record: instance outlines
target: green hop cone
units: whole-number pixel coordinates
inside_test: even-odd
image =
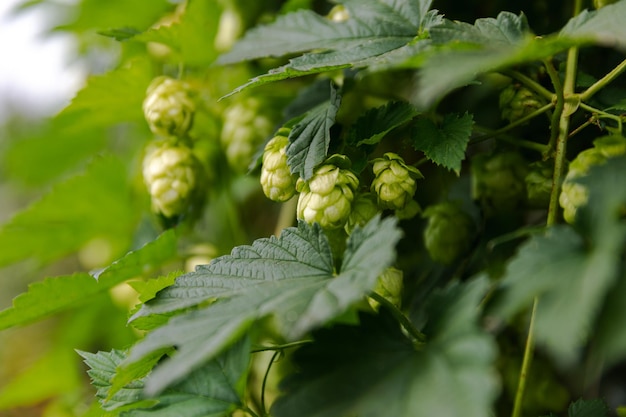
[[[547,161],[539,161],[529,165],[529,171],[525,178],[528,203],[531,207],[544,208],[549,205],[550,196],[552,188],[553,174],[553,164]]]
[[[152,132],[165,137],[184,137],[190,129],[195,111],[195,104],[192,98],[188,84],[182,81],[163,76],[154,79],[148,87],[146,97],[143,103],[143,109],[145,118]]]
[[[450,264],[468,251],[475,234],[475,225],[470,215],[465,212],[457,205],[451,202],[444,202],[429,207],[423,212],[422,216],[429,219],[423,233],[424,243],[427,250],[432,260],[446,265]]]
[[[152,206],[154,211],[161,214],[167,218],[171,218],[185,213],[198,195],[199,186],[202,176],[202,165],[188,146],[166,143],[147,154],[143,162],[143,177],[151,198]]]
[[[591,167],[603,164],[610,158],[626,154],[626,139],[621,136],[616,135],[600,137],[594,141],[594,147],[581,151],[570,164],[562,188],[559,198],[559,203],[563,210],[563,216],[566,222],[573,224],[575,220],[577,209],[582,206],[586,205],[588,198],[588,191],[586,187],[576,181],[576,179],[586,176]]]
[[[510,84],[500,93],[499,100],[499,105],[502,118],[511,122],[515,121],[527,115],[540,108],[543,104],[532,91],[525,87],[514,84]]]
[[[401,307],[403,284],[403,271],[392,267],[385,270],[378,278],[374,291],[399,309]],[[374,310],[378,310],[380,306],[378,302],[371,298],[367,298],[370,305]]]
[[[379,209],[376,202],[376,197],[371,193],[362,193],[357,195],[352,204],[352,210],[349,215],[345,225],[345,229],[348,234],[351,234],[355,227],[362,227],[370,221],[375,215],[379,213]]]
[[[295,186],[297,178],[297,174],[292,174],[287,163],[286,149],[289,142],[288,135],[290,130],[281,128],[273,138],[266,144],[262,159],[262,167],[260,180],[264,193],[270,200],[278,202],[284,202],[290,199],[295,194],[296,190]]]
[[[511,212],[523,204],[527,197],[526,184],[525,180],[528,170],[527,164],[521,155],[515,152],[505,152],[492,155],[480,155],[473,158],[471,167],[472,181],[472,195],[474,199],[480,201],[486,214],[490,215],[497,212]]]
[[[348,158],[342,155],[333,155],[315,170],[310,180],[306,181],[301,178],[297,179],[296,189],[300,194],[297,207],[297,218],[310,223],[319,223],[324,229],[337,229],[344,226],[352,210],[352,204],[355,197],[355,193],[359,185],[359,181],[355,174],[349,170],[350,162]]]
[[[257,150],[269,135],[271,135],[274,128],[273,118],[268,113],[264,107],[262,102],[256,98],[250,97],[240,101],[236,102],[225,109],[223,113],[223,123],[220,140],[230,166],[237,172],[242,173],[246,172]]]
[[[423,178],[419,170],[414,167],[406,165],[401,157],[394,153],[385,153],[382,158],[373,159],[373,170],[375,177],[371,185],[371,191],[376,194],[379,207],[383,209],[401,210],[405,208],[413,198],[416,190],[416,179]]]

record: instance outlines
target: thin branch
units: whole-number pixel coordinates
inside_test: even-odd
[[[603,88],[608,84],[617,78],[620,74],[626,70],[626,59],[619,64],[615,68],[593,84],[586,90],[580,95],[581,101],[586,101]]]
[[[426,343],[426,336],[414,326],[412,322],[392,303],[384,297],[377,293],[374,292],[370,294],[370,298],[389,309],[392,314],[396,319],[415,340],[421,343]]]

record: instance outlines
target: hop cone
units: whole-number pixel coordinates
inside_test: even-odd
[[[403,274],[402,270],[391,267],[383,272],[379,277],[374,291],[384,298],[399,309],[401,306],[403,286]],[[372,307],[377,311],[379,307],[379,303],[369,297],[368,301]]]
[[[143,103],[143,109],[146,120],[153,133],[166,137],[184,137],[191,126],[195,110],[195,104],[191,97],[189,87],[185,82],[173,79],[165,76],[161,76],[154,79],[148,88],[146,97]]]
[[[300,194],[297,207],[297,217],[309,223],[318,222],[323,228],[334,229],[343,227],[351,212],[356,190],[359,184],[358,178],[350,171],[344,167],[349,166],[349,161],[345,156],[336,155],[331,157],[322,165],[317,168],[309,182],[299,178],[296,184],[296,189]]]
[[[377,197],[378,204],[381,208],[386,209],[401,210],[405,208],[413,198],[416,190],[416,179],[422,178],[420,171],[413,167],[406,165],[401,157],[394,153],[385,153],[383,157],[373,160],[373,170],[375,177],[371,185],[371,191],[375,193]]]
[[[528,171],[527,163],[520,154],[513,152],[506,152],[493,155],[480,155],[472,160],[472,192],[473,198],[480,201],[487,214],[498,212],[512,211],[525,202],[527,195],[525,178]]]
[[[229,164],[234,170],[241,173],[246,172],[257,150],[274,129],[274,124],[272,120],[264,110],[262,102],[255,98],[248,98],[244,100],[237,102],[225,109],[223,113],[223,123],[221,135],[221,142]]]
[[[148,189],[154,211],[170,218],[184,213],[195,197],[201,177],[202,166],[189,147],[169,143],[155,149],[145,157],[143,164],[143,173],[144,181]]]
[[[588,198],[588,191],[586,187],[576,182],[576,179],[586,176],[591,167],[605,163],[609,158],[626,154],[626,139],[621,136],[605,136],[594,141],[594,147],[585,150],[579,153],[575,159],[570,163],[567,175],[566,175],[559,198],[559,203],[563,210],[563,216],[566,222],[571,224],[574,223],[577,210],[580,207],[586,205]]]
[[[528,173],[525,178],[528,202],[531,207],[544,208],[548,206],[552,189],[553,165],[548,162],[541,161],[530,164]]]
[[[435,261],[444,264],[449,264],[468,251],[475,232],[475,226],[471,217],[456,205],[450,202],[446,202],[428,207],[422,215],[429,219],[423,233],[424,243],[426,248],[431,258]]]
[[[513,84],[509,84],[501,93],[499,97],[499,105],[502,118],[511,122],[515,121],[529,114],[538,109],[542,106],[542,102],[538,99],[534,93],[525,87]]]
[[[372,219],[375,215],[379,213],[379,209],[376,202],[376,197],[371,193],[362,193],[357,196],[353,202],[351,211],[344,228],[349,235],[357,226],[362,227]]]
[[[283,202],[289,200],[296,192],[295,183],[296,185],[297,175],[291,173],[290,169],[287,162],[286,148],[289,142],[288,137],[289,129],[280,129],[275,137],[274,137],[266,144],[262,159],[263,162],[260,180],[264,194],[271,200],[279,202]]]

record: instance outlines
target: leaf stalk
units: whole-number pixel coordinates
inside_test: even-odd
[[[417,342],[422,343],[426,343],[426,335],[417,329],[409,319],[392,303],[384,297],[377,293],[373,292],[368,296],[374,300],[388,309],[394,317],[403,327]]]

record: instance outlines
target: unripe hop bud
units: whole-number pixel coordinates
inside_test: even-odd
[[[532,91],[525,87],[513,84],[509,84],[501,93],[499,97],[499,105],[502,118],[511,122],[515,121],[523,117],[528,115],[542,106],[542,103]]]
[[[148,189],[154,211],[170,218],[184,213],[197,195],[197,191],[201,178],[202,169],[201,164],[189,147],[167,143],[156,149],[146,156],[143,163],[143,173],[144,181]]]
[[[529,165],[529,171],[525,178],[527,192],[528,202],[531,207],[544,208],[548,206],[552,189],[553,173],[553,164],[549,162],[538,161]]]
[[[481,155],[474,158],[471,165],[472,179],[472,195],[474,199],[480,201],[487,214],[495,212],[512,211],[521,205],[527,198],[525,178],[528,171],[527,163],[521,155],[515,152],[506,152],[493,155]]]
[[[148,87],[146,97],[143,103],[143,109],[146,120],[153,133],[166,137],[184,137],[191,126],[195,110],[195,104],[191,96],[188,84],[182,81],[163,76],[154,79]]]
[[[402,210],[412,200],[416,190],[416,179],[423,177],[419,170],[414,167],[406,165],[401,157],[394,153],[385,153],[382,158],[373,159],[373,170],[375,177],[371,185],[371,191],[376,193],[379,206],[384,209]]]
[[[600,165],[605,163],[609,158],[626,154],[626,139],[621,136],[615,135],[598,138],[594,142],[594,147],[585,150],[579,153],[575,159],[570,163],[567,175],[566,175],[559,198],[559,203],[563,210],[563,216],[566,222],[571,224],[574,223],[577,210],[580,207],[586,205],[588,198],[588,191],[586,187],[576,182],[576,179],[586,176],[591,167]]]
[[[353,202],[352,206],[352,210],[345,225],[345,230],[349,235],[357,226],[362,227],[370,221],[375,215],[379,213],[379,209],[376,203],[376,197],[371,193],[362,193],[357,196]]]
[[[257,150],[274,129],[274,124],[267,111],[263,108],[263,104],[260,100],[250,97],[240,101],[236,102],[224,110],[223,115],[223,123],[221,135],[221,142],[229,164],[234,170],[240,173],[246,172]]]
[[[295,194],[296,190],[295,186],[297,178],[297,174],[292,174],[287,163],[286,149],[289,142],[288,135],[290,129],[280,129],[275,137],[268,142],[265,147],[262,159],[262,168],[260,180],[264,193],[270,200],[281,202],[287,201]]]
[[[317,168],[309,181],[299,178],[296,184],[296,189],[300,194],[297,207],[297,217],[309,223],[318,222],[323,228],[334,229],[343,227],[352,211],[352,205],[359,182],[358,178],[347,168],[341,168],[349,166],[349,160],[343,155],[333,155],[325,163]]]
[[[429,219],[423,234],[425,246],[431,258],[435,261],[444,264],[449,264],[468,251],[475,233],[475,225],[471,217],[459,207],[455,204],[450,202],[446,202],[427,207],[422,216]]]
[[[397,268],[390,267],[385,270],[378,278],[375,290],[374,291],[395,306],[399,308],[401,307],[403,284],[403,272]],[[373,309],[378,310],[379,307],[379,303],[371,298],[367,298],[369,303]]]

